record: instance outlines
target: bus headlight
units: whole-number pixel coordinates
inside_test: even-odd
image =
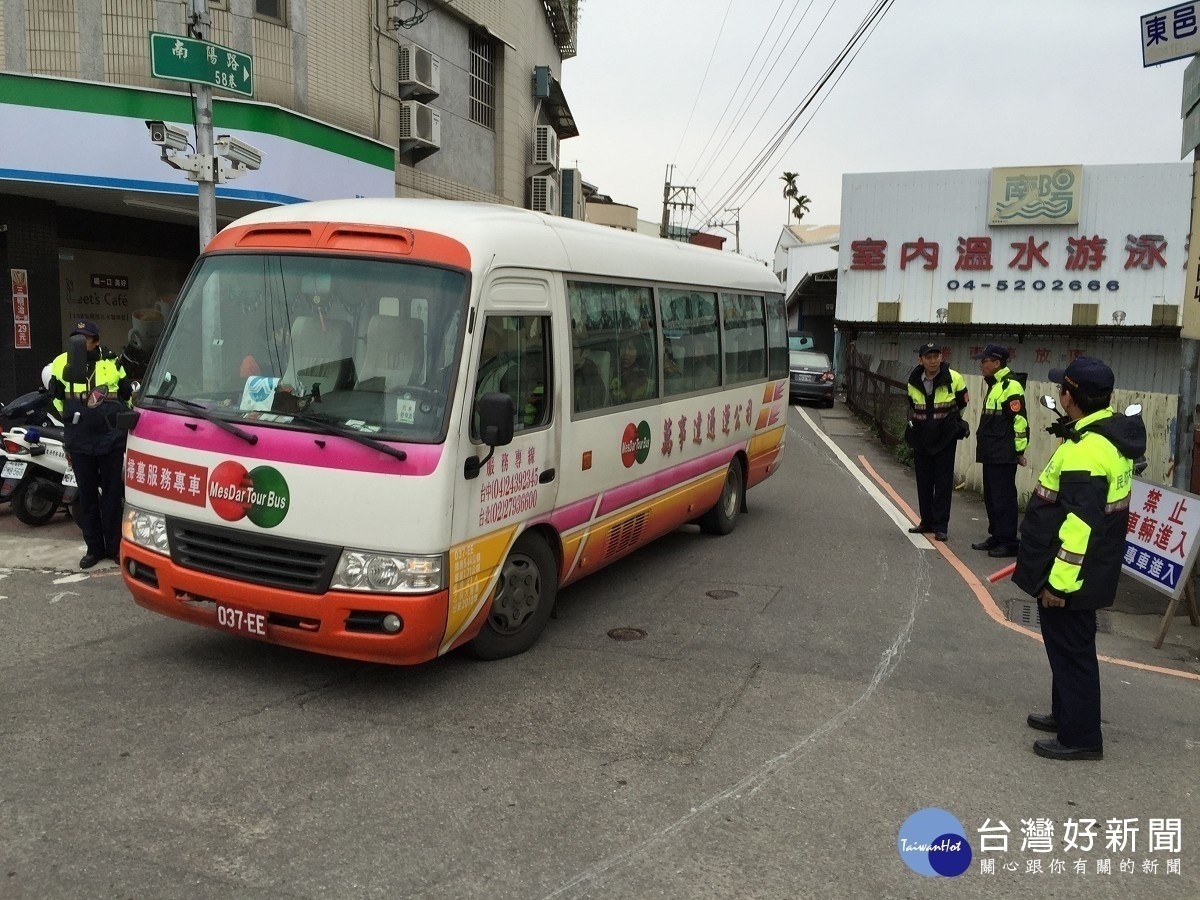
[[[122,533],[124,538],[139,546],[169,556],[169,549],[165,519],[162,515],[146,511],[127,505],[123,516]]]
[[[342,552],[331,583],[331,589],[381,593],[423,593],[441,590],[443,585],[443,556],[403,556],[348,549]]]

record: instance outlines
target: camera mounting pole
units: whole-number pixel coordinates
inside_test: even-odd
[[[212,160],[212,171],[195,173],[198,191],[198,225],[200,250],[203,251],[216,234],[216,184],[218,180],[218,161],[214,155],[212,112],[212,87],[198,83],[195,88],[196,120],[196,153],[199,158]],[[188,30],[191,37],[207,41],[211,20],[207,7],[207,0],[188,0],[187,11]]]

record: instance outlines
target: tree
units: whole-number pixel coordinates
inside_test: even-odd
[[[796,200],[799,195],[799,191],[796,181],[799,173],[785,171],[780,178],[786,183],[783,192],[783,197],[788,203],[788,224],[790,224],[792,211],[792,201]]]
[[[792,211],[798,223],[809,210],[810,198],[806,195],[794,196],[796,203]]]

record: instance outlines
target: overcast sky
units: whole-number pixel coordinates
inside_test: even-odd
[[[836,84],[823,89],[759,172],[737,188],[764,149],[783,128],[871,10],[875,0],[582,0],[577,57],[563,63],[563,86],[581,135],[561,144],[562,166],[578,165],[584,179],[618,202],[639,207],[639,219],[660,220],[666,166],[674,163],[674,184],[694,186],[701,206],[692,225],[733,219],[721,207],[740,206],[742,253],[770,261],[786,216],[781,172],[797,171],[800,191],[812,199],[804,224],[838,224],[843,173],[1038,165],[1178,162],[1181,136],[1180,109],[1184,60],[1143,69],[1138,17],[1174,4],[1153,0],[896,0]]]

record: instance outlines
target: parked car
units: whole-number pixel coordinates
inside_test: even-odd
[[[811,350],[789,350],[790,371],[789,396],[790,401],[801,399],[823,400],[826,407],[830,408],[834,407],[834,374],[827,354]]]

